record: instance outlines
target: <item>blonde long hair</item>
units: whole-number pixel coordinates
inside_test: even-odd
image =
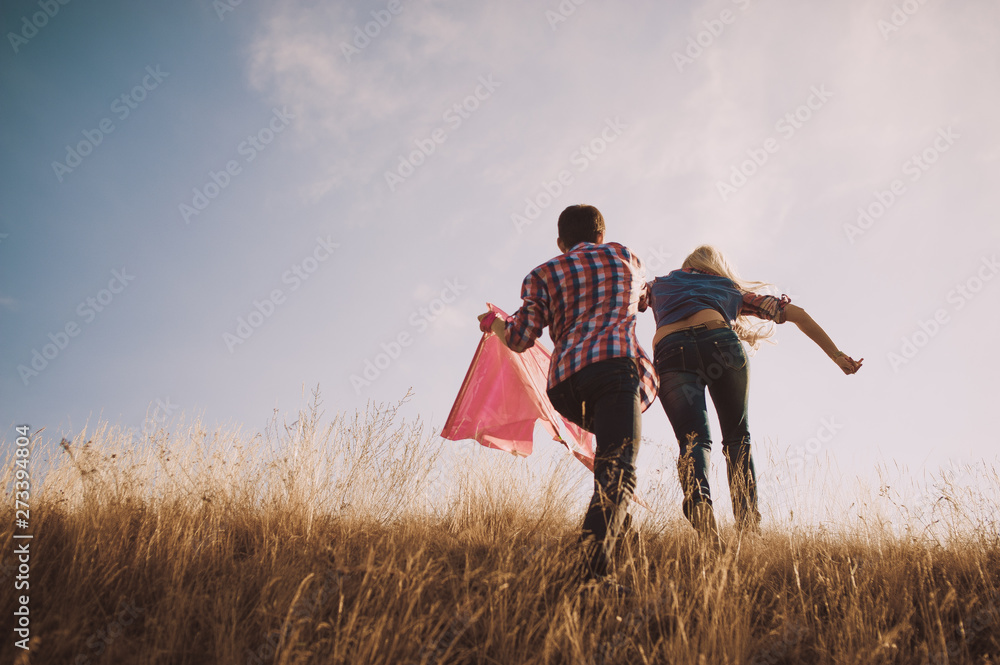
[[[753,292],[754,293],[770,291],[774,286],[768,282],[751,281],[740,278],[735,268],[721,251],[710,245],[701,245],[691,252],[684,260],[681,268],[691,268],[725,277],[731,280],[741,293]],[[775,327],[773,323],[746,316],[740,314],[733,325],[734,330],[739,338],[747,343],[752,350],[758,350],[761,342],[776,343],[772,338],[775,332]]]

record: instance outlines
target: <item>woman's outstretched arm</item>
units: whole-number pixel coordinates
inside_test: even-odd
[[[796,324],[798,328],[812,340],[847,374],[855,374],[860,368],[864,358],[856,361],[839,350],[832,340],[819,324],[815,322],[809,314],[802,308],[792,304],[784,306],[785,320]]]

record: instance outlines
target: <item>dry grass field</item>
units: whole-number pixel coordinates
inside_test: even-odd
[[[770,525],[761,536],[739,541],[729,530],[730,547],[722,556],[703,551],[685,523],[636,508],[640,539],[620,552],[617,577],[635,593],[622,599],[579,587],[570,574],[583,510],[578,477],[568,465],[529,474],[523,461],[488,450],[458,472],[439,475],[441,442],[419,422],[402,422],[392,406],[327,421],[316,403],[293,424],[274,424],[261,434],[203,431],[198,422],[140,436],[103,425],[66,443],[31,498],[31,650],[24,653],[6,628],[0,661],[38,664],[147,663],[344,663],[359,664],[670,663],[700,665],[720,663],[1000,663],[1000,540],[992,506],[975,506],[976,528],[945,530],[946,536],[930,538],[892,528],[873,516],[840,530]],[[8,627],[15,608],[12,463],[5,461],[0,609]]]

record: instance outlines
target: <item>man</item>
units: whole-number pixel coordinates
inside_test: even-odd
[[[657,379],[654,367],[635,337],[636,314],[647,309],[649,294],[641,261],[625,245],[604,242],[605,224],[602,214],[593,206],[577,205],[566,208],[559,217],[557,245],[562,254],[533,269],[522,283],[523,306],[504,322],[491,312],[479,316],[483,332],[492,330],[512,350],[520,353],[531,347],[547,325],[554,345],[547,383],[549,401],[564,417],[595,434],[594,493],[583,523],[584,578],[596,581],[607,577],[615,545],[626,524],[628,506],[636,486],[635,461],[641,434],[641,414],[656,398]]]

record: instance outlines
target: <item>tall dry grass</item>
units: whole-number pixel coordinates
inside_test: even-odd
[[[581,478],[572,462],[534,471],[522,460],[476,447],[456,461],[441,455],[442,441],[419,422],[401,422],[396,406],[375,406],[349,417],[338,413],[325,423],[318,398],[293,424],[274,421],[261,433],[206,431],[196,422],[142,436],[104,424],[68,442],[34,494],[31,587],[32,649],[28,655],[13,647],[10,632],[2,647],[2,662],[49,663],[582,663],[994,663],[1000,661],[1000,543],[996,520],[981,519],[941,540],[893,528],[878,514],[837,532],[781,522],[757,538],[739,540],[729,531],[730,549],[720,557],[701,549],[687,524],[636,508],[641,538],[619,552],[618,579],[635,591],[624,599],[581,589],[570,573],[584,505],[579,499]],[[12,519],[4,519],[0,584],[11,589]],[[9,458],[4,465],[5,515],[13,517]],[[9,622],[16,594],[3,591],[0,612]],[[970,506],[977,515],[990,514],[997,506]]]

